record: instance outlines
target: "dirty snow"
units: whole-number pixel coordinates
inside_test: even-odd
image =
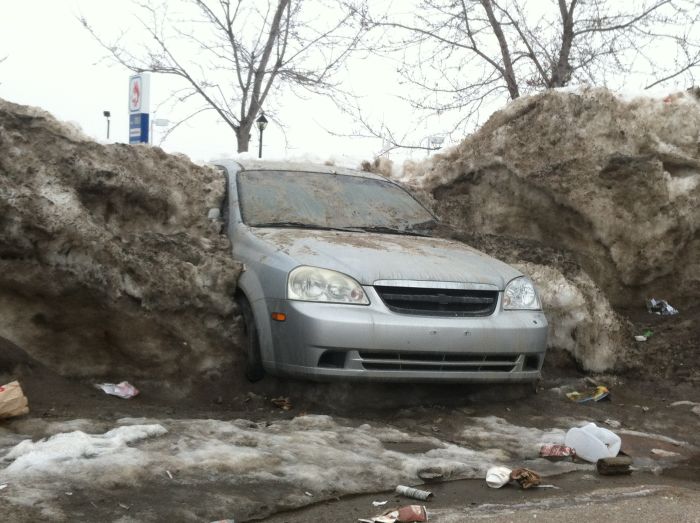
[[[578,467],[573,464],[551,463],[536,457],[541,442],[563,442],[564,429],[543,430],[513,425],[497,417],[471,418],[465,427],[458,444],[444,442],[436,438],[417,435],[379,424],[350,425],[347,421],[323,415],[309,415],[267,424],[248,421],[121,419],[118,426],[102,434],[91,434],[81,431],[62,432],[37,442],[26,440],[8,449],[0,439],[0,482],[13,486],[3,495],[14,504],[38,503],[51,513],[51,493],[60,492],[68,483],[75,488],[132,486],[173,476],[174,480],[194,482],[214,477],[231,485],[265,484],[271,482],[286,487],[279,491],[289,493],[278,501],[283,506],[297,506],[309,503],[308,491],[315,500],[345,494],[393,489],[398,484],[418,484],[418,470],[428,467],[440,467],[447,478],[481,478],[493,463],[512,464],[524,461],[546,475],[560,473]],[[418,453],[408,453],[388,449],[395,443],[419,443],[428,450]],[[56,429],[47,423],[46,432]]]
[[[168,155],[158,148],[120,144],[102,145],[92,142],[44,111],[0,100],[0,310],[0,335],[26,350],[31,357],[66,376],[108,376],[117,367],[131,377],[152,377],[152,369],[158,367],[161,379],[186,372],[193,374],[212,372],[231,362],[237,327],[233,297],[240,268],[230,255],[230,243],[220,232],[221,222],[207,219],[208,210],[221,206],[225,188],[223,177],[213,169],[196,166],[182,156]]]
[[[163,435],[168,431],[160,425],[133,425],[115,428],[101,435],[91,435],[81,431],[58,434],[47,439],[36,442],[29,440],[24,440],[9,451],[3,458],[4,462],[12,462],[2,471],[10,476],[20,475],[25,477],[32,474],[41,474],[54,472],[58,466],[65,472],[75,463],[85,459],[97,460],[117,454],[121,462],[129,462],[132,454],[141,454],[136,449],[130,448],[129,444],[148,438]]]
[[[555,267],[528,263],[515,263],[516,267],[533,280],[540,296],[550,325],[548,336],[548,347],[567,350],[587,370],[601,372],[615,367],[629,341],[628,331],[619,316],[615,313],[606,297],[585,272],[581,272],[568,278]]]
[[[493,115],[483,127],[460,144],[423,162],[407,162],[399,179],[411,186],[428,192],[442,218],[464,229],[531,239],[570,250],[613,304],[634,305],[655,291],[672,289],[671,299],[696,295],[700,287],[697,265],[700,242],[695,232],[700,228],[700,214],[697,210],[700,197],[700,91],[696,89],[660,98],[618,96],[600,87],[569,92],[549,91],[535,96],[521,97]]]

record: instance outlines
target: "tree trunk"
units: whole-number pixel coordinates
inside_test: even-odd
[[[481,0],[481,3],[486,13],[492,29],[498,41],[503,62],[502,75],[506,83],[510,98],[514,100],[519,97],[519,88],[517,79],[513,67],[512,57],[510,51],[507,40],[504,34],[501,24],[495,17],[491,0]]]
[[[249,125],[247,126],[241,126],[236,129],[237,149],[238,152],[247,152],[249,149],[249,144],[251,136],[250,130],[252,129]]]

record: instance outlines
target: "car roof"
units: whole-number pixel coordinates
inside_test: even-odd
[[[306,172],[336,174],[353,176],[374,179],[387,180],[383,176],[373,173],[361,171],[344,167],[306,162],[282,161],[271,161],[255,159],[230,159],[226,160],[218,160],[212,163],[216,165],[220,165],[226,168],[229,172],[262,170],[277,171]]]

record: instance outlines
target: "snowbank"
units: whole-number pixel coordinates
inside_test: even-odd
[[[159,378],[194,374],[214,368],[231,359],[231,341],[235,330],[233,297],[239,268],[232,259],[227,238],[219,233],[220,223],[206,219],[210,208],[219,207],[224,193],[224,178],[212,169],[195,166],[187,158],[168,155],[158,148],[122,145],[101,145],[89,140],[45,112],[0,100],[0,336],[11,340],[40,361],[65,375],[94,376],[119,372],[122,376]]]
[[[409,185],[428,192],[435,200],[439,214],[455,225],[468,230],[534,239],[550,246],[566,248],[575,254],[577,260],[615,305],[638,305],[651,295],[679,302],[697,296],[700,289],[700,140],[700,103],[698,90],[672,95],[663,99],[618,97],[604,88],[574,92],[553,91],[516,100],[492,116],[482,128],[455,147],[420,163],[407,163],[399,178]]]

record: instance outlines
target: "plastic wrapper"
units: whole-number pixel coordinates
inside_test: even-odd
[[[540,447],[539,455],[551,461],[557,461],[575,457],[575,450],[571,447],[559,444],[545,444]]]
[[[102,390],[107,394],[116,396],[125,399],[129,399],[139,394],[139,390],[128,382],[124,381],[118,384],[108,383],[96,384],[95,387]]]

